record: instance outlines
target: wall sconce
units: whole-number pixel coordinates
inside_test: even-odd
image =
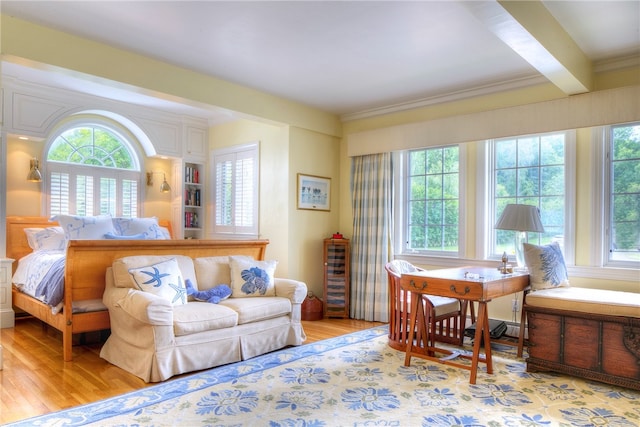
[[[41,173],[39,169],[39,162],[37,158],[32,158],[30,161],[30,168],[29,172],[27,176],[27,181],[32,182],[40,182],[42,181],[42,177]]]
[[[160,186],[160,191],[163,193],[167,193],[171,191],[171,188],[166,180],[166,174],[163,172],[147,172],[147,186],[153,186],[153,174],[163,174],[163,181]]]

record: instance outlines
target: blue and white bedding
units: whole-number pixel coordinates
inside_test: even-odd
[[[52,307],[52,312],[55,314],[61,310],[63,304],[64,288],[64,279],[65,251],[46,251],[40,250],[27,255],[20,259],[15,273],[13,274],[12,282],[20,291],[37,299]]]

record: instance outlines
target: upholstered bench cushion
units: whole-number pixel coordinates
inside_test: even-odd
[[[460,303],[457,299],[445,297],[436,296],[432,295],[425,295],[430,300],[434,307],[435,316],[439,316],[443,314],[454,312],[460,309]]]
[[[281,297],[254,297],[236,298],[232,297],[221,301],[219,305],[225,306],[237,312],[239,316],[238,320],[238,324],[245,324],[268,319],[291,313],[292,309],[291,299]]]
[[[562,287],[558,288],[539,290],[528,294],[526,298],[526,304],[530,306],[597,314],[640,318],[640,293],[573,287]]]
[[[206,302],[190,302],[186,304],[173,307],[174,331],[175,336],[180,336],[192,334],[204,331],[232,327],[238,325],[238,313],[227,307],[217,304],[213,304]]]

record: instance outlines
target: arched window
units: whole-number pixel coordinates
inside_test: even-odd
[[[61,129],[50,143],[46,156],[47,187],[49,215],[72,214],[86,216],[106,214],[123,217],[138,217],[139,198],[140,166],[136,152],[130,143],[116,127],[100,123],[76,122]]]

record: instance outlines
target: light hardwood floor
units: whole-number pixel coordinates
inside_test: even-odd
[[[17,319],[15,328],[0,329],[1,344],[3,348],[3,370],[0,370],[0,424],[6,423],[104,399],[150,386],[138,378],[110,364],[99,357],[100,348],[105,337],[98,334],[85,335],[85,343],[78,341],[73,347],[73,362],[63,362],[61,335],[58,331],[43,326],[38,320],[31,318]],[[346,319],[325,319],[318,321],[302,321],[307,337],[305,344],[373,327],[382,323]]]

